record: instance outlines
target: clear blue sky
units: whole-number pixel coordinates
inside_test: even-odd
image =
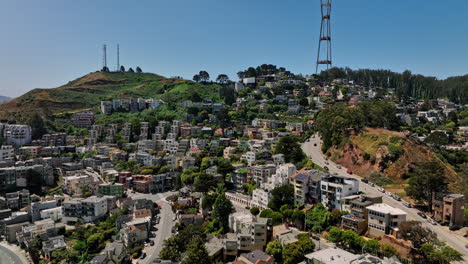
[[[310,74],[314,72],[320,19],[319,0],[125,0],[50,0],[34,1],[0,0],[0,95],[17,96],[31,89],[56,87],[85,74],[100,68],[102,64],[101,46],[105,42],[108,46],[108,63],[112,70],[116,62],[115,45],[120,42],[121,52],[121,62],[125,67],[140,65],[143,70],[167,76],[179,75],[190,79],[198,70],[207,70],[214,78],[220,73],[226,73],[233,80],[236,72],[247,67],[267,63],[283,66],[296,73]],[[353,68],[381,68],[399,71],[409,69],[416,73],[436,76],[440,78],[468,73],[468,0],[437,1],[433,0],[334,0],[332,15],[333,57],[335,66],[349,66]]]

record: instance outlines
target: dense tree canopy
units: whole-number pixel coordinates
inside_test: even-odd
[[[415,169],[407,175],[410,177],[408,181],[408,186],[405,190],[408,195],[417,201],[428,204],[428,208],[432,211],[432,198],[435,193],[446,189],[448,184],[448,180],[445,174],[445,170],[439,162],[426,162],[417,164]]]
[[[357,131],[365,127],[393,129],[398,129],[399,125],[399,121],[396,117],[396,110],[394,106],[391,102],[379,101],[360,102],[356,107],[348,107],[343,104],[336,104],[320,112],[315,120],[319,131],[323,139],[323,145],[322,147],[324,151],[328,150],[331,146],[338,145],[345,141],[351,131]]]
[[[429,77],[421,75],[416,75],[407,70],[402,73],[398,73],[387,70],[373,70],[367,69],[353,70],[349,68],[333,68],[327,71],[323,71],[320,75],[320,79],[330,81],[336,78],[342,78],[354,81],[365,86],[373,86],[396,89],[396,95],[401,99],[412,97],[419,99],[427,99],[448,98],[454,102],[464,104],[468,103],[468,75],[451,77],[444,80],[439,80],[434,77]]]
[[[303,151],[302,150],[297,137],[290,135],[289,136],[285,136],[280,139],[277,144],[275,148],[275,153],[279,154],[283,154],[286,162],[291,162],[296,163],[300,162],[306,157]]]

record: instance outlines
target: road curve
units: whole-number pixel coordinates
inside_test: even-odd
[[[0,245],[0,263],[3,264],[28,264],[28,262],[23,261],[20,257],[13,252],[13,251],[1,244]]]
[[[468,244],[468,240],[452,234],[448,231],[443,229],[440,225],[434,225],[430,224],[424,219],[417,215],[418,210],[413,208],[408,208],[401,203],[397,201],[385,194],[380,192],[375,188],[368,185],[360,181],[360,191],[372,194],[379,194],[383,196],[383,202],[393,207],[401,209],[407,213],[407,220],[414,220],[422,222],[423,226],[428,228],[433,231],[438,235],[439,240],[444,241],[465,256],[465,260],[468,255],[468,249],[464,246]],[[346,168],[338,169],[336,164],[328,160],[328,166],[321,151],[321,139],[317,136],[313,136],[306,142],[302,143],[301,147],[308,157],[316,164],[322,167],[327,165],[330,173],[339,173],[337,175],[361,179],[358,175],[346,173]]]

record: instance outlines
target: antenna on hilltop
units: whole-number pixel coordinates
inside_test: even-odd
[[[116,71],[119,72],[120,70],[119,54],[119,44],[117,44],[117,67]]]
[[[320,33],[317,58],[316,67],[316,73],[318,75],[319,65],[326,65],[327,71],[332,65],[331,39],[331,29],[330,25],[332,0],[321,0],[321,16],[322,14]],[[321,46],[323,41],[325,41],[324,47]],[[324,48],[327,50],[322,50]]]
[[[107,47],[105,43],[103,46],[103,68],[106,68],[107,66]]]

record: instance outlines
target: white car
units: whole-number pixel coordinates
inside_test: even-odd
[[[376,189],[379,190],[377,191],[384,193],[385,193],[385,192],[384,188],[380,187]]]
[[[427,221],[428,222],[433,225],[437,225],[437,222],[434,220],[430,218],[428,218]]]
[[[402,202],[403,205],[409,208],[411,208],[412,207],[410,203],[406,202]]]
[[[391,192],[387,191],[385,191],[385,194],[391,196],[393,194]]]

